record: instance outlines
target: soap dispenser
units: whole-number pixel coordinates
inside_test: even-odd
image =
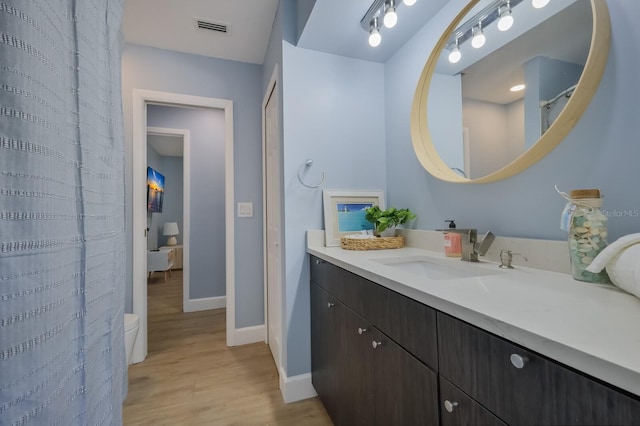
[[[461,257],[462,255],[461,234],[453,232],[449,232],[444,234],[444,245],[445,255],[449,257]],[[448,228],[450,229],[454,229],[457,227],[453,219],[444,221],[449,223]]]

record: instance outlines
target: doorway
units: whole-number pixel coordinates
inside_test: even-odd
[[[182,274],[183,290],[183,312],[189,312],[190,277],[189,268],[190,238],[190,167],[190,157],[187,153],[191,152],[190,145],[190,132],[186,129],[182,129],[155,127],[147,127],[147,158],[149,166],[149,146],[161,157],[181,158],[181,167],[182,193],[181,214],[175,214],[163,218],[163,222],[176,222],[179,227],[182,243],[177,245],[174,254],[174,268],[183,270]],[[148,249],[158,249],[160,237],[155,238],[155,246],[150,240],[153,236],[153,228],[148,233]],[[157,228],[158,224],[153,222],[153,216],[148,219],[150,226],[156,226],[155,232],[159,233]],[[172,203],[166,202],[164,207],[173,207]],[[167,191],[168,196],[171,191]]]
[[[132,362],[141,362],[145,359],[148,349],[147,318],[147,240],[146,177],[147,147],[146,141],[147,127],[147,105],[152,104],[157,105],[208,108],[224,111],[225,178],[224,188],[225,198],[225,242],[226,336],[227,346],[235,346],[235,285],[234,202],[233,109],[233,102],[228,100],[185,95],[173,93],[133,89],[133,186],[132,190],[133,208],[133,313],[140,317],[139,334],[133,351]]]

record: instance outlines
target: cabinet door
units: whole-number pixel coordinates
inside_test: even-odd
[[[340,403],[338,382],[339,374],[337,367],[340,358],[338,351],[340,344],[336,330],[339,324],[339,319],[336,313],[337,300],[315,284],[311,282],[311,357],[312,383],[330,416],[333,418]]]
[[[375,393],[375,424],[383,426],[394,425],[408,426],[413,425],[438,425],[438,402],[437,379],[435,373],[410,354],[379,331],[374,329],[371,333],[371,350],[375,354],[372,373],[374,379]]]
[[[509,424],[528,425],[638,425],[640,421],[640,401],[534,353],[444,314],[438,313],[438,334],[440,354],[440,373],[470,396]]]
[[[371,328],[366,322],[331,295],[312,282],[311,287],[311,337],[312,383],[335,425],[370,425],[373,418],[373,394],[374,390],[371,373],[371,352],[367,337]]]
[[[362,318],[342,304],[339,309],[340,323],[338,330],[340,343],[340,357],[338,371],[338,379],[340,390],[340,405],[339,412],[334,421],[336,425],[371,425],[374,418],[374,395],[375,391],[372,372],[372,353],[370,344],[371,326]]]
[[[441,422],[442,426],[475,426],[479,425],[486,426],[506,426],[506,424],[445,379],[440,375],[440,400]]]

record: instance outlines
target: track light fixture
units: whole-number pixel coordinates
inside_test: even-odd
[[[499,31],[507,31],[514,25],[513,8],[524,2],[528,3],[528,0],[492,0],[481,10],[480,10],[457,27],[450,36],[445,47],[449,50],[449,62],[456,63],[460,61],[462,57],[462,50],[464,50],[464,43],[470,41],[472,46],[477,49],[483,47],[486,42],[486,38],[482,30],[494,23]],[[533,5],[545,5],[551,0],[532,0]]]
[[[385,9],[383,21],[385,27],[389,28],[393,28],[397,23],[398,19],[396,11],[395,2],[394,0],[388,0],[385,4]]]
[[[481,48],[486,42],[486,38],[482,30],[482,22],[480,21],[479,20],[477,28],[476,26],[474,30],[472,30],[473,36],[471,41],[471,45],[475,48]]]
[[[448,60],[452,63],[454,64],[460,61],[460,60],[462,56],[460,50],[459,51],[458,39],[456,39],[455,45],[448,56]]]
[[[506,31],[510,29],[513,25],[514,21],[509,0],[507,0],[506,5],[503,9],[499,8],[499,15],[500,17],[498,21],[497,26],[498,30],[502,31]]]
[[[532,4],[534,8],[542,8],[546,6],[550,1],[551,0],[532,0]]]
[[[368,41],[370,46],[373,47],[377,47],[381,42],[382,38],[379,32],[379,28],[378,19],[376,16],[371,22]]]
[[[369,44],[373,47],[377,46],[381,43],[382,37],[380,33],[382,25],[387,28],[391,28],[395,26],[398,20],[397,9],[400,5],[413,6],[418,0],[373,0],[373,2],[360,22],[361,27],[369,34]]]

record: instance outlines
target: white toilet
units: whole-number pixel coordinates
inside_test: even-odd
[[[124,320],[124,332],[126,355],[126,361],[127,365],[129,365],[135,341],[138,333],[139,325],[139,319],[138,315],[125,313]]]

